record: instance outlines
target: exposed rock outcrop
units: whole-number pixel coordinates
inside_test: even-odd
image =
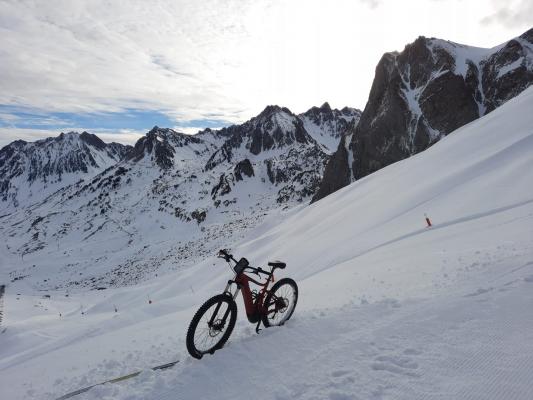
[[[340,146],[330,159],[319,189],[312,201],[320,199],[348,184],[355,179],[359,179],[388,165],[424,150],[449,133],[491,111],[519,93],[533,83],[533,28],[519,37],[492,49],[480,49],[438,39],[420,37],[401,52],[386,53],[378,63],[368,101],[348,146]]]

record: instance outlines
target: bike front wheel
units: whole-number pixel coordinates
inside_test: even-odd
[[[296,282],[289,278],[284,278],[275,283],[268,293],[263,304],[262,322],[265,327],[276,326],[282,326],[292,315],[296,306],[298,298],[298,288]]]
[[[205,354],[212,354],[217,350],[223,347],[231,334],[236,322],[237,314],[237,306],[232,297],[226,294],[220,294],[209,299],[201,306],[195,314],[189,326],[187,333],[186,342],[187,350],[192,357],[199,359]]]

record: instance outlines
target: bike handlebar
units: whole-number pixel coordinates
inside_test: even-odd
[[[224,258],[227,263],[231,260],[235,262],[237,265],[238,261],[233,257],[233,255],[229,253],[226,249],[220,249],[217,255],[220,258]],[[256,274],[264,274],[268,275],[272,273],[267,271],[266,271],[259,267],[260,268],[249,267],[251,266],[246,266],[243,270],[243,271],[247,269]]]
[[[235,261],[233,262],[237,262],[233,257],[233,256],[226,251],[228,250],[223,249],[219,250],[217,257],[218,256],[219,258],[223,258],[228,262],[231,260]]]

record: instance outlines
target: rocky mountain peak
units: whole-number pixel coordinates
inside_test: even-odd
[[[335,116],[335,111],[339,110],[332,110],[328,102],[325,102],[322,106],[318,107],[313,107],[300,115],[306,116],[314,120],[318,123],[319,120],[332,120]]]
[[[281,107],[277,105],[269,105],[265,107],[265,108],[262,112],[255,117],[256,118],[260,120],[267,119],[271,118],[274,115],[283,112],[290,115],[293,115],[291,111],[287,108],[285,107]]]
[[[324,102],[320,108],[321,111],[324,112],[331,112],[331,107],[327,101],[325,102]]]
[[[84,177],[92,176],[123,159],[131,147],[116,143],[106,144],[96,136],[86,132],[80,134],[76,132],[67,132],[51,138],[42,139],[35,142],[15,141],[0,150],[0,197],[2,210],[10,210],[24,204],[29,204],[41,200],[47,195]]]
[[[344,106],[340,111],[340,112],[343,116],[357,118],[355,117],[360,116],[361,112],[361,111],[355,108]]]
[[[170,129],[161,129],[155,125],[147,134],[136,142],[133,149],[127,155],[126,159],[131,161],[138,162],[146,158],[149,158],[154,161],[161,169],[169,169],[173,164],[173,160],[175,151],[173,146],[169,143]]]
[[[139,139],[132,150],[127,154],[126,159],[130,161],[137,162],[144,160],[149,160],[153,162],[162,169],[170,169],[174,164],[174,160],[177,150],[181,148],[189,148],[189,150],[197,154],[202,151],[205,144],[201,135],[188,135],[174,130],[170,128],[161,128],[155,125],[151,130],[147,132],[145,136]]]
[[[304,144],[314,141],[305,130],[302,121],[287,108],[271,105],[265,108],[259,115],[240,125],[234,125],[230,127],[221,129],[216,133],[221,137],[227,138],[219,149],[211,156],[206,165],[206,169],[211,169],[223,162],[232,161],[235,153],[239,153],[256,156],[263,152],[278,149],[286,148],[296,143]]]
[[[89,133],[85,131],[80,134],[79,138],[84,142],[98,149],[102,150],[106,148],[106,144],[97,136]]]
[[[477,48],[439,39],[420,37],[406,46],[402,52],[385,53],[376,67],[376,72],[367,103],[357,126],[346,146],[340,146],[330,161],[331,167],[326,168],[322,184],[316,200],[348,184],[351,180],[363,177],[388,165],[424,150],[449,133],[491,111],[519,93],[533,83],[533,29],[518,37],[491,49]],[[352,178],[339,180],[338,177]]]
[[[298,116],[302,121],[307,132],[312,136],[314,140],[321,144],[324,149],[329,153],[333,153],[337,147],[342,136],[346,133],[349,128],[353,128],[358,124],[361,113],[361,111],[354,108],[345,107],[341,110],[331,108],[327,101],[320,107],[313,107]]]
[[[174,129],[168,128],[161,128],[156,125],[150,130],[146,133],[146,136],[152,138],[158,138],[161,140],[170,140],[175,137],[182,135],[181,133],[173,130]]]

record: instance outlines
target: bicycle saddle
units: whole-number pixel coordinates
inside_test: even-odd
[[[270,266],[276,268],[284,269],[286,267],[286,263],[279,261],[270,261],[272,262],[268,262],[268,266]]]

